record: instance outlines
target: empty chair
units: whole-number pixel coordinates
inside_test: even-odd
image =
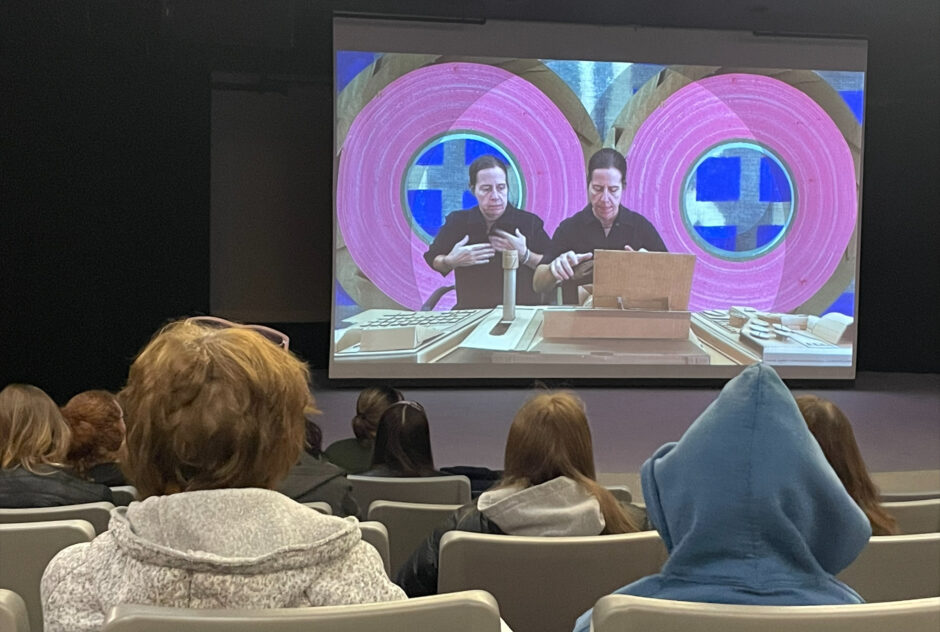
[[[387,575],[390,575],[389,535],[387,529],[382,523],[373,521],[364,521],[359,523],[359,527],[362,535],[362,540],[372,545],[378,552],[382,560]]]
[[[867,602],[884,602],[940,596],[940,533],[873,537],[852,564],[839,574],[838,578],[853,588]]]
[[[50,522],[30,522],[15,524],[0,524],[0,587],[16,592],[24,601],[27,609],[30,629],[41,632],[43,628],[40,594],[40,583],[44,570],[51,559],[61,550],[76,543],[89,542],[96,536],[91,524],[84,520],[58,520]]]
[[[138,491],[133,485],[123,485],[121,486],[114,486],[110,487],[115,506],[126,506],[138,499]]]
[[[112,609],[105,623],[104,632],[252,632],[259,630],[267,632],[309,632],[313,630],[328,630],[332,632],[481,632],[499,632],[501,623],[496,599],[483,591],[465,591],[457,593],[398,601],[346,606],[257,610],[224,610],[164,608],[152,606],[120,605]]]
[[[628,486],[624,485],[609,485],[605,488],[611,492],[614,497],[619,501],[623,503],[633,503],[633,497],[632,492]]]
[[[378,500],[372,503],[369,508],[368,518],[384,524],[388,531],[390,554],[391,576],[395,577],[401,565],[406,562],[412,553],[425,538],[440,524],[456,511],[461,505],[451,504],[412,503]]]
[[[111,502],[98,502],[50,507],[14,509],[0,509],[0,524],[31,522],[41,522],[59,520],[84,520],[92,524],[97,535],[108,529],[111,513],[114,507]]]
[[[332,515],[332,508],[327,502],[319,501],[314,501],[310,502],[300,503],[315,510],[323,514],[328,515]]]
[[[14,591],[4,589],[0,589],[0,632],[29,632],[29,623],[26,605],[22,598]]]
[[[940,533],[940,498],[920,500],[884,503],[882,505],[886,511],[894,517],[902,534]]]
[[[540,537],[512,536],[450,531],[442,537],[439,562],[438,589],[440,593],[471,589],[482,589],[494,595],[500,604],[503,618],[515,632],[570,632],[577,617],[594,604],[599,597],[637,579],[658,572],[666,558],[665,544],[656,532],[645,532],[598,536],[568,537]]]
[[[734,605],[676,601],[627,595],[608,595],[599,600],[595,606],[591,622],[593,632],[749,632],[766,629],[776,632],[881,632],[889,630],[902,630],[906,632],[936,632],[940,627],[940,598],[893,602],[889,603],[811,606],[770,606]]]
[[[465,476],[409,477],[382,477],[350,475],[346,478],[353,485],[353,495],[361,508],[368,508],[374,500],[390,500],[402,502],[448,504],[467,504],[471,498],[470,480]]]

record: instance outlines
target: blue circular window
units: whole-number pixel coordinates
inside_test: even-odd
[[[717,145],[700,156],[686,176],[681,196],[682,218],[689,233],[703,249],[721,258],[739,260],[759,257],[776,247],[783,239],[792,223],[796,206],[796,195],[791,174],[783,161],[772,150],[752,141],[733,141]]]
[[[427,243],[431,242],[443,224],[447,214],[453,211],[470,208],[478,204],[470,191],[468,167],[477,157],[488,154],[496,156],[508,165],[509,203],[521,209],[525,203],[525,187],[517,163],[509,152],[493,138],[474,132],[461,131],[448,133],[434,137],[422,146],[409,161],[402,185],[402,206],[413,231]]]

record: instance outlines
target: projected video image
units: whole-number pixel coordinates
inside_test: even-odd
[[[864,72],[652,65],[639,63],[530,59],[496,59],[354,51],[336,51],[336,232],[333,366],[336,376],[369,374],[369,364],[473,365],[482,377],[526,370],[535,375],[565,375],[565,365],[740,365],[763,359],[777,365],[852,366]]]

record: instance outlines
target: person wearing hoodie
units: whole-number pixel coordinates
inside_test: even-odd
[[[362,540],[356,520],[323,515],[272,490],[296,461],[303,442],[305,409],[314,405],[308,388],[309,368],[292,354],[246,326],[210,327],[192,319],[172,323],[161,330],[134,360],[123,394],[127,428],[125,465],[143,500],[113,511],[108,531],[91,542],[68,547],[51,559],[40,584],[46,632],[88,632],[100,630],[111,607],[123,603],[192,608],[269,608],[351,604],[402,599],[406,595],[388,579],[377,551]]]
[[[583,403],[572,392],[540,393],[526,402],[517,413],[510,427],[506,445],[504,478],[496,487],[481,494],[477,501],[460,508],[423,542],[399,571],[396,581],[410,597],[436,594],[440,541],[446,531],[457,530],[485,533],[531,536],[579,536],[633,532],[643,528],[645,517],[639,507],[622,507],[611,493],[596,482],[591,435]]]
[[[834,576],[849,565],[867,544],[872,532],[867,517],[848,494],[809,431],[790,392],[770,366],[757,363],[730,381],[678,442],[661,446],[641,468],[642,487],[650,521],[663,538],[670,556],[659,574],[640,579],[615,592],[623,594],[682,601],[754,605],[822,605],[862,603],[858,594]],[[574,632],[586,632],[590,627],[591,610],[578,619]]]

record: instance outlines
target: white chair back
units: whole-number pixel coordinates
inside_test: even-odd
[[[332,515],[332,508],[327,502],[319,501],[312,501],[310,502],[300,503],[315,510],[323,514],[328,515]]]
[[[5,589],[0,589],[0,632],[29,632],[29,623],[26,605],[22,598],[15,592]]]
[[[0,588],[11,590],[17,593],[25,603],[28,614],[30,630],[43,631],[40,591],[40,582],[44,571],[50,560],[61,550],[73,544],[91,541],[95,536],[94,528],[86,520],[59,520],[50,522],[29,522],[10,524],[0,524]]]
[[[441,541],[439,562],[438,593],[479,588],[496,596],[504,619],[515,632],[569,632],[578,616],[593,605],[599,597],[639,578],[659,572],[667,556],[665,546],[658,534],[652,531],[629,534],[585,537],[532,537],[484,534],[453,531],[445,533]]]
[[[110,487],[115,506],[127,506],[132,502],[138,500],[139,496],[138,491],[133,485],[123,485]]]
[[[263,610],[209,610],[164,608],[152,606],[120,605],[112,608],[102,632],[310,632],[314,630],[337,632],[500,632],[499,610],[495,598],[482,591],[466,591],[451,594],[397,601],[355,605]]]
[[[348,475],[347,479],[353,489],[353,495],[361,508],[368,508],[374,500],[390,500],[402,502],[445,504],[467,504],[471,497],[470,479],[463,475],[431,477],[380,477]]]
[[[386,528],[382,523],[373,521],[362,521],[359,525],[362,535],[362,540],[372,545],[378,552],[382,560],[387,575],[390,574],[389,536]]]
[[[434,529],[454,513],[462,505],[454,504],[438,504],[412,503],[378,500],[369,505],[368,519],[377,521],[385,525],[388,531],[390,550],[391,577],[396,577],[399,570],[415,550]]]
[[[882,503],[883,508],[896,519],[899,528],[902,534],[909,534],[932,533],[940,532],[940,498],[898,502]]]
[[[857,591],[866,602],[887,602],[940,596],[940,533],[872,537],[857,559],[837,577]]]
[[[890,630],[910,632],[936,632],[940,627],[940,598],[873,604],[822,606],[750,606],[687,602],[622,595],[609,595],[600,599],[594,607],[591,626],[592,632],[750,632],[758,630],[778,632],[884,632]]]
[[[51,507],[33,508],[0,509],[0,524],[6,524],[30,522],[41,522],[59,520],[84,520],[92,524],[97,534],[102,533],[108,529],[111,512],[114,508],[113,503],[102,501],[98,502]]]

